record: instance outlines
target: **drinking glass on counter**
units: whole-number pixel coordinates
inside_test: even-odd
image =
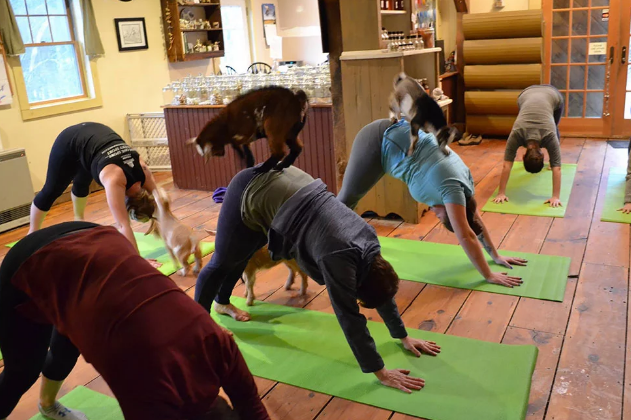
[[[305,92],[311,104],[331,104],[331,86],[329,65],[325,66],[314,66],[292,67],[285,73],[276,72],[267,74],[209,75],[205,77],[202,73],[195,77],[191,75],[185,77],[180,80],[174,81],[163,88],[163,100],[166,105],[217,105],[228,104],[238,96],[251,90],[269,86],[281,86],[296,91],[300,89]]]

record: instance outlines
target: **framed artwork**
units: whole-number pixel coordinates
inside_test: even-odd
[[[146,35],[145,18],[120,18],[118,19],[114,19],[115,23],[118,45],[119,51],[126,51],[148,49],[147,34]]]
[[[266,48],[270,47],[268,36],[268,33],[273,25],[273,30],[275,34],[276,19],[275,6],[274,4],[262,4],[262,16]]]
[[[273,4],[262,4],[262,10],[263,20],[264,24],[275,24],[276,22],[275,5]],[[274,22],[269,22],[272,21]]]

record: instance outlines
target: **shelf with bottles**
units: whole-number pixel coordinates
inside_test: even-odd
[[[381,13],[386,15],[389,14],[403,14],[407,13],[405,9],[405,0],[380,0],[380,5]]]

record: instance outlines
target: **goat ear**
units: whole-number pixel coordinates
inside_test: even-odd
[[[155,225],[155,219],[151,219],[150,225],[148,230],[147,231],[144,235],[145,236],[147,236],[153,232]]]
[[[186,142],[187,145],[192,145],[197,143],[197,137],[193,137],[193,138],[188,139]]]

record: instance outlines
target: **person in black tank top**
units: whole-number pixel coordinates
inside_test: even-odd
[[[52,146],[45,185],[35,198],[31,207],[30,227],[29,234],[40,229],[44,219],[54,202],[72,182],[71,196],[76,220],[83,220],[90,185],[93,180],[105,188],[108,205],[116,221],[118,229],[137,247],[129,217],[142,222],[150,220],[155,209],[152,193],[155,188],[155,182],[151,173],[136,151],[126,144],[119,135],[110,128],[102,124],[89,122],[75,125],[64,130],[57,138]]]

